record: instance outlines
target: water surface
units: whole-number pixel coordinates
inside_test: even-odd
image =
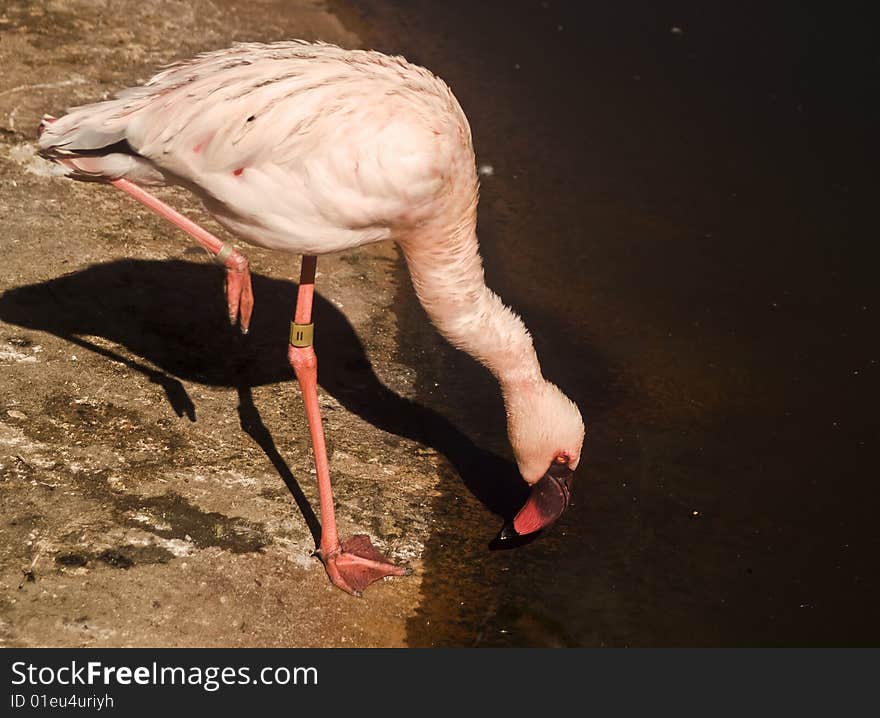
[[[834,9],[815,16],[800,6],[680,3],[662,12],[646,1],[586,10],[581,3],[363,3],[333,9],[369,44],[428,66],[450,83],[472,122],[479,163],[493,168],[483,179],[479,230],[490,283],[530,326],[546,373],[580,404],[589,427],[584,464],[578,473],[574,508],[541,539],[511,552],[490,552],[487,545],[501,521],[486,498],[450,470],[433,508],[441,519],[426,550],[424,599],[408,630],[413,645],[869,645],[879,640],[876,510],[878,495],[878,251],[871,207],[877,188],[873,130],[877,127],[880,57],[859,14]],[[422,400],[453,420],[483,454],[479,465],[510,471],[501,404],[489,374],[435,338],[404,280],[399,299],[404,358],[420,371]]]

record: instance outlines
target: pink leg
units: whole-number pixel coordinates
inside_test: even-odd
[[[340,543],[338,538],[326,447],[317,394],[317,359],[312,343],[313,326],[311,322],[316,262],[316,256],[303,256],[300,282],[288,356],[300,384],[313,445],[318,483],[322,531],[320,546],[317,554],[324,564],[330,579],[337,587],[358,597],[368,585],[381,578],[392,575],[406,575],[408,570],[393,565],[373,547],[368,535],[357,535]]]
[[[254,302],[248,260],[242,254],[178,212],[144,189],[123,178],[109,181],[119,189],[125,192],[188,234],[214,255],[215,259],[224,265],[227,271],[226,291],[230,323],[234,325],[240,315],[240,330],[247,335]],[[37,134],[42,135],[45,125],[57,121],[53,116],[44,115]]]
[[[254,303],[248,259],[235,249],[184,216],[142,188],[125,179],[117,179],[110,182],[189,235],[214,255],[215,259],[227,268],[226,289],[229,319],[233,326],[240,317],[240,329],[245,335],[248,331]]]

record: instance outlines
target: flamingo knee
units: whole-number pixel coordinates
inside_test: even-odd
[[[301,384],[305,381],[312,382],[316,382],[317,374],[317,356],[312,345],[303,347],[291,345],[288,348],[288,360],[296,375],[298,380]]]

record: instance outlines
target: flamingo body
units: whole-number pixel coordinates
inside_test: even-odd
[[[543,376],[529,334],[520,318],[486,286],[476,235],[477,179],[470,129],[463,111],[446,84],[425,69],[379,53],[297,41],[271,44],[242,44],[168,67],[142,86],[123,90],[114,99],[76,108],[57,120],[45,117],[39,141],[41,153],[65,166],[72,178],[108,180],[187,232],[226,265],[229,314],[246,332],[253,302],[246,258],[145,191],[141,185],[180,184],[195,192],[221,224],[251,244],[304,256],[294,327],[310,327],[316,256],[390,238],[402,248],[417,296],[434,324],[449,341],[484,364],[498,379],[506,406],[508,435],[522,476],[533,487],[529,499],[502,535],[531,533],[552,523],[568,506],[571,475],[580,460],[585,428],[576,405]],[[314,446],[323,527],[319,554],[333,583],[356,595],[378,577],[403,574],[374,549],[366,536],[338,540],[316,388],[317,360],[312,346],[291,341],[289,360],[301,385]]]
[[[331,45],[290,42],[268,45],[248,44],[206,54],[164,70],[141,87],[126,89],[113,100],[77,108],[47,127],[40,139],[41,149],[67,162],[74,174],[124,177],[140,184],[183,184],[200,196],[209,210],[228,229],[251,244],[297,254],[319,254],[353,248],[371,242],[398,237],[440,211],[453,179],[468,179],[457,191],[476,193],[470,132],[465,116],[448,87],[428,71],[378,52],[345,50]],[[115,146],[128,151],[81,156]]]

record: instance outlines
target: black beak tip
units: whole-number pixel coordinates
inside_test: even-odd
[[[500,532],[498,538],[502,541],[508,541],[518,537],[519,535],[515,529],[512,521],[508,521],[510,522],[505,523]]]
[[[489,544],[489,549],[493,551],[510,550],[519,548],[532,542],[542,533],[539,531],[524,535],[516,532],[512,519],[504,525],[499,533]]]

